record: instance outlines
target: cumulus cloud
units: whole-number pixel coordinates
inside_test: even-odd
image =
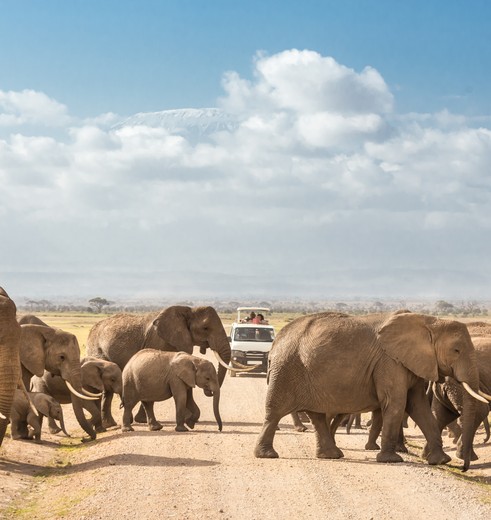
[[[0,126],[12,127],[30,124],[48,126],[60,126],[69,123],[69,118],[66,106],[49,97],[44,93],[26,89],[19,92],[13,91],[6,91],[0,90]]]
[[[0,142],[0,236],[4,245],[0,268],[5,272],[42,269],[113,272],[112,283],[121,269],[120,292],[129,273],[144,273],[138,279],[149,291],[158,281],[158,291],[165,292],[171,280],[188,279],[188,293],[203,273],[222,275],[225,292],[240,296],[242,287],[232,285],[245,273],[255,273],[253,291],[257,295],[294,289],[326,296],[333,291],[377,295],[386,290],[404,297],[404,291],[470,295],[476,298],[484,288],[491,289],[491,280],[486,269],[490,246],[480,238],[490,227],[491,132],[487,115],[472,120],[446,111],[434,114],[397,114],[394,109],[394,97],[380,73],[368,66],[359,72],[313,51],[288,50],[271,56],[257,54],[250,79],[231,71],[224,74],[220,109],[186,110],[137,115],[122,121],[115,113],[78,121],[68,116],[68,109],[42,92],[0,92],[0,124],[10,131]],[[472,271],[477,283],[453,288],[452,283]],[[28,135],[22,131],[22,124],[44,124],[46,129]],[[35,233],[37,239],[20,248],[19,237]],[[403,284],[400,272],[410,273]]]

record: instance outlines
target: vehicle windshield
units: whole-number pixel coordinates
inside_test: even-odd
[[[274,339],[274,330],[269,328],[243,327],[241,327],[236,329],[234,337],[234,341],[247,341],[268,342],[272,342]]]

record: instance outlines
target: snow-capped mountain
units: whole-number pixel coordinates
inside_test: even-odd
[[[164,128],[173,134],[178,134],[192,140],[198,140],[205,139],[216,132],[225,131],[229,132],[235,130],[238,125],[237,119],[232,115],[217,108],[207,108],[197,109],[190,108],[186,109],[169,110],[156,112],[138,113],[113,126],[114,130],[127,126],[135,126],[142,125],[159,128]]]

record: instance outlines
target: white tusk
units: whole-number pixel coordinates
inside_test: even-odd
[[[255,366],[245,369],[238,369],[226,364],[215,350],[213,350],[214,354],[216,357],[220,365],[221,365],[227,369],[236,372],[247,372],[256,368]]]
[[[83,395],[76,391],[73,387],[69,382],[70,381],[65,380],[65,382],[70,391],[75,395],[80,398],[86,400],[96,400],[99,398],[95,397],[91,397]]]
[[[100,393],[93,393],[87,390],[82,387],[82,392],[86,395],[91,397],[95,397],[100,398],[102,397],[102,392]]]
[[[466,382],[462,382],[462,385],[467,392],[476,399],[485,403],[488,404],[488,402],[485,398],[478,394],[474,391],[472,389]]]
[[[490,395],[486,393],[481,390],[478,391],[479,395],[480,395],[489,401],[491,401],[491,397]]]
[[[0,411],[0,419],[4,419],[3,420],[7,419],[6,415],[5,417]]]

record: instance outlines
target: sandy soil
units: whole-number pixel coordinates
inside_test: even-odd
[[[147,431],[145,425],[137,425],[132,433],[121,434],[117,428],[99,436],[95,442],[81,443],[79,437],[67,438],[45,432],[41,446],[30,442],[5,440],[0,452],[0,518],[65,519],[126,519],[150,517],[185,519],[288,519],[292,518],[367,519],[487,519],[491,518],[491,444],[482,445],[483,432],[478,433],[476,450],[480,458],[465,475],[460,472],[461,463],[456,458],[446,467],[429,467],[418,457],[423,440],[419,430],[410,427],[406,432],[411,453],[404,456],[405,463],[389,465],[375,463],[375,453],[363,450],[367,435],[366,430],[355,430],[349,435],[340,430],[336,441],[345,454],[345,459],[331,461],[315,459],[313,432],[297,433],[288,417],[283,420],[274,442],[281,459],[260,460],[253,457],[253,448],[262,423],[266,381],[264,377],[242,376],[235,378],[227,377],[223,387],[221,409],[224,428],[219,433],[212,415],[212,402],[199,391],[197,397],[203,417],[192,433],[174,432],[174,406],[172,401],[156,404],[157,417],[165,424],[160,432]],[[64,406],[70,432],[81,435],[69,408]],[[444,437],[447,454],[456,455],[451,439]],[[115,406],[115,416],[120,417],[121,411]]]

